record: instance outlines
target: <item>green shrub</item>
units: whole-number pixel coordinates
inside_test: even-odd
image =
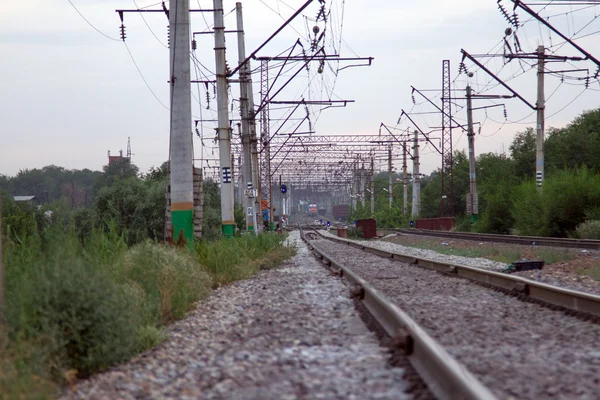
[[[24,337],[36,342],[56,367],[67,369],[76,369],[80,376],[86,376],[95,371],[102,370],[115,363],[125,360],[133,354],[136,348],[137,312],[131,305],[131,299],[108,275],[78,260],[68,260],[64,262],[50,263],[32,273],[24,274],[19,286],[20,294],[14,294],[16,298],[12,305],[19,310],[18,330]]]
[[[574,170],[565,170],[557,171],[546,179],[541,190],[536,189],[535,182],[531,181],[523,184],[517,188],[514,202],[513,215],[515,222],[515,226],[520,234],[546,236],[565,237],[574,232],[579,224],[585,221],[587,215],[593,215],[600,206],[600,176],[592,173],[585,168]]]
[[[195,246],[198,260],[214,278],[217,284],[224,284],[249,277],[260,269],[262,265],[271,264],[268,260],[258,262],[268,254],[276,260],[280,255],[271,254],[283,248],[280,261],[293,253],[293,249],[283,249],[284,236],[274,233],[264,233],[257,236],[249,235],[228,239],[224,238],[210,242],[202,241]]]
[[[210,276],[204,271],[191,254],[187,250],[164,245],[158,245],[150,241],[146,241],[137,245],[125,254],[124,272],[127,279],[139,285],[145,293],[146,298],[145,302],[147,307],[144,311],[145,323],[156,321],[160,323],[165,323],[182,317],[197,300],[209,293],[212,283]]]
[[[474,226],[474,225],[471,219],[471,215],[463,215],[461,216],[457,216],[455,219],[455,226],[454,230],[460,232],[471,232]]]
[[[600,220],[593,220],[591,221],[587,221],[582,223],[577,226],[576,231],[579,238],[584,239],[600,239]]]

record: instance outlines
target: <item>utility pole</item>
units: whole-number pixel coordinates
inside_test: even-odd
[[[414,221],[418,217],[420,210],[420,186],[419,163],[419,152],[418,131],[415,130],[414,133],[413,158],[413,182],[412,205],[412,212],[411,216]]]
[[[388,181],[388,194],[389,206],[390,210],[392,208],[393,196],[393,178],[392,157],[392,147],[390,146],[388,150],[388,168],[389,172]]]
[[[361,199],[361,203],[362,207],[365,207],[366,197],[366,171],[364,167],[364,163],[363,161],[360,172],[361,192],[362,192]]]
[[[370,183],[370,205],[371,217],[373,217],[375,213],[375,195],[374,174],[374,156],[372,156],[371,159]]]
[[[283,194],[281,191],[282,181],[282,177],[283,176],[279,175],[279,206],[280,204],[279,213],[279,217],[277,223],[279,224],[280,228],[282,227],[283,207]]]
[[[407,153],[406,144],[403,144],[403,215],[407,215],[408,195],[408,183],[407,162]]]
[[[358,184],[357,165],[357,161],[353,162],[353,176],[351,190],[351,208],[355,213],[357,205],[356,196],[358,192]]]
[[[192,131],[191,98],[190,65],[189,55],[190,51],[190,23],[189,0],[177,0],[172,2],[169,14],[169,22],[171,35],[170,56],[170,86],[171,90],[170,135],[170,176],[171,198],[171,217],[173,232],[173,242],[185,241],[189,244],[193,244],[193,216],[194,212],[193,193],[193,154]]]
[[[221,178],[221,204],[222,232],[225,237],[233,237],[235,233],[234,204],[231,156],[231,149],[229,119],[228,104],[227,81],[226,53],[223,10],[223,0],[213,0],[214,16],[215,46],[216,71],[217,91],[218,125],[219,155]],[[186,57],[189,66],[189,50]]]
[[[256,224],[256,211],[254,208],[254,198],[251,196],[254,188],[253,170],[251,148],[250,118],[248,84],[250,78],[249,61],[242,65],[239,72],[240,78],[240,105],[242,124],[243,169],[244,187],[249,190],[247,194],[243,197],[246,210],[246,224],[248,232],[254,232]],[[242,3],[238,2],[236,4],[237,32],[238,52],[239,64],[242,64],[246,58],[245,49],[245,41],[242,10]]]
[[[538,188],[542,187],[544,176],[544,152],[543,145],[544,147],[545,109],[544,78],[545,58],[545,50],[543,45],[539,45],[537,49],[538,58],[537,81],[537,118],[536,155],[536,181]]]
[[[469,159],[469,180],[470,184],[469,199],[469,203],[467,209],[468,213],[470,210],[472,222],[477,222],[478,218],[478,197],[476,185],[476,163],[474,145],[474,137],[472,109],[472,94],[471,87],[467,85],[466,89],[467,111],[468,137]]]

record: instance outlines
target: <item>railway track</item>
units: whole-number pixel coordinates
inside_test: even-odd
[[[391,253],[339,238],[326,237],[315,230],[305,240],[324,262],[347,279],[352,288],[352,292],[386,331],[406,350],[410,360],[434,394],[440,398],[593,398],[600,389],[596,368],[600,368],[600,352],[596,351],[596,344],[600,339],[600,327],[597,322],[600,314],[600,297],[547,285],[507,275]]]
[[[555,238],[547,237],[524,236],[474,233],[425,230],[421,229],[382,229],[382,231],[405,234],[449,238],[479,241],[507,243],[525,245],[551,246],[558,247],[588,249],[592,249],[596,250],[600,249],[600,240],[584,239]]]

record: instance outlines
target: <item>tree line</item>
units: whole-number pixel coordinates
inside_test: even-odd
[[[477,156],[477,185],[479,197],[479,221],[474,224],[466,213],[467,198],[469,191],[469,164],[467,154],[463,151],[456,151],[453,155],[454,211],[458,229],[462,230],[492,233],[513,233],[525,235],[562,236],[584,236],[583,226],[598,225],[597,234],[587,231],[586,236],[600,235],[600,216],[600,125],[600,109],[584,112],[562,129],[549,128],[544,142],[545,162],[545,179],[542,190],[537,190],[535,181],[536,133],[533,128],[527,128],[517,134],[509,147],[509,153],[484,153]],[[376,216],[379,226],[408,224],[409,216],[403,216],[400,212],[403,199],[400,175],[394,174],[393,209],[388,208],[388,193],[382,190],[388,186],[388,173],[379,173],[375,179],[376,203]],[[441,167],[422,178],[420,218],[437,218],[442,214]],[[364,207],[359,205],[351,217],[369,217],[370,203],[368,198]],[[448,198],[444,202],[444,216],[451,216],[450,203]],[[409,185],[408,210],[410,214],[413,185]],[[448,178],[450,169],[444,171]]]

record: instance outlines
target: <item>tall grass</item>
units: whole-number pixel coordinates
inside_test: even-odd
[[[274,233],[265,233],[257,236],[247,235],[231,239],[224,238],[211,242],[201,242],[197,244],[195,249],[199,263],[204,266],[214,279],[216,286],[247,278],[260,270],[277,265],[283,260],[295,253],[293,248],[283,246],[284,236]]]
[[[247,277],[259,270],[273,265],[287,257],[294,251],[283,247],[281,235],[269,234],[198,243],[194,251],[187,248],[176,248],[147,241],[130,248],[126,244],[126,233],[110,222],[104,229],[92,229],[88,237],[82,240],[77,230],[53,224],[29,235],[4,235],[4,253],[6,300],[6,317],[5,332],[0,332],[0,398],[50,398],[59,386],[76,376],[85,377],[127,359],[136,353],[155,345],[165,338],[161,327],[182,316],[193,307],[194,303],[208,294],[211,287]]]

